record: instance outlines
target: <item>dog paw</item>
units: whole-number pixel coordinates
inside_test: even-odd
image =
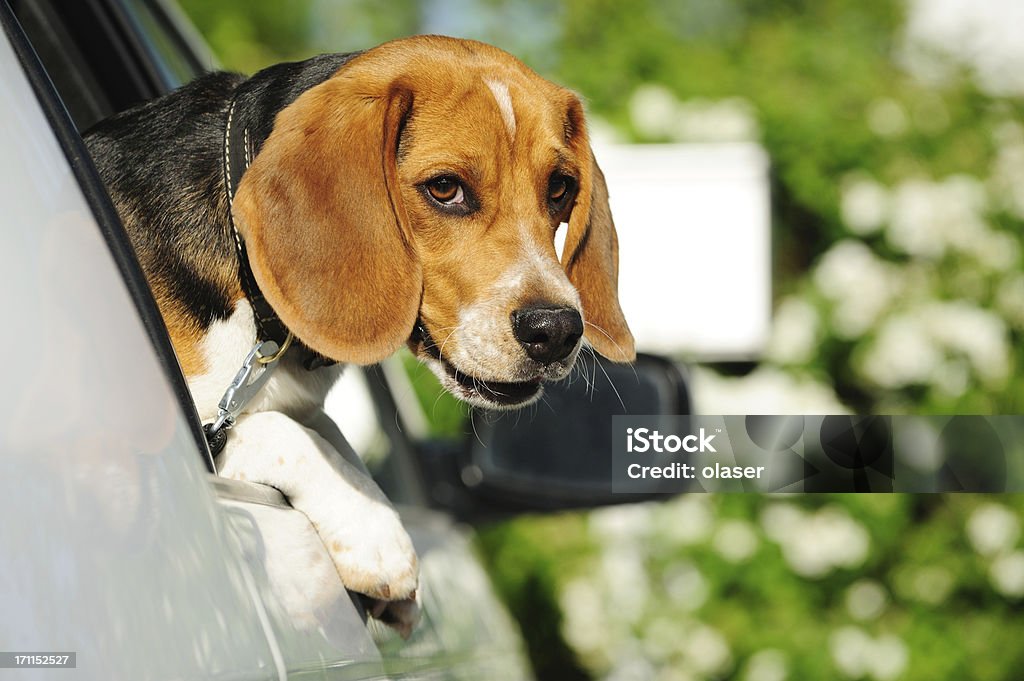
[[[282,491],[294,507],[309,519],[328,552],[342,583],[347,589],[387,603],[413,601],[418,584],[418,561],[412,542],[395,510],[381,490],[364,470],[351,462],[319,434],[295,422],[283,414],[262,412],[250,415],[235,426],[234,440],[217,461],[222,475],[271,485]],[[415,621],[416,607],[387,605],[381,612],[382,621],[391,622],[401,632],[408,632]]]
[[[418,560],[411,541],[403,527],[397,513],[389,506],[374,504],[373,512],[362,514],[363,522],[330,531],[323,528],[319,530],[344,586],[350,590],[363,595],[368,614],[393,628],[404,638],[408,638],[419,617],[419,605],[415,599],[418,585]]]
[[[389,505],[373,504],[372,511],[353,514],[360,522],[346,522],[342,527],[330,528],[321,525],[318,529],[342,581],[348,589],[382,601],[400,601],[413,599],[418,585],[418,561],[413,545],[396,512]]]

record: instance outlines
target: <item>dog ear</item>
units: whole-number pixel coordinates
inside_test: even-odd
[[[292,332],[311,349],[338,361],[365,364],[383,360],[406,341],[415,324],[422,290],[422,273],[397,182],[397,154],[400,131],[412,107],[412,91],[395,82],[368,82],[346,69],[307,91],[278,113],[271,133],[240,183],[233,205],[234,218],[245,241],[253,274],[269,303]]]
[[[619,304],[617,290],[618,268],[618,245],[616,233],[608,202],[608,192],[604,177],[594,158],[586,137],[581,107],[575,99],[569,110],[567,133],[582,163],[577,199],[570,218],[561,263],[581,298],[585,323],[584,337],[598,353],[614,362],[630,362],[636,360],[635,343]]]

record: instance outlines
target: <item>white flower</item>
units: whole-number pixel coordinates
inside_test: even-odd
[[[702,99],[694,99],[683,103],[679,108],[672,137],[679,142],[731,142],[752,141],[758,138],[759,132],[755,114],[749,102],[741,98],[731,98],[723,100],[710,102]]]
[[[1024,94],[1024,48],[1020,39],[1019,28],[1024,22],[1024,6],[1016,0],[990,0],[986,2],[971,0],[914,0],[910,3],[904,43],[900,50],[904,55],[904,61],[914,75],[929,82],[934,82],[934,71],[945,61],[951,60],[972,70],[980,87],[989,94],[997,96]]]
[[[946,358],[966,357],[975,373],[983,383],[992,386],[1000,385],[1009,375],[1011,353],[1005,324],[997,315],[964,301],[929,303],[887,319],[857,365],[863,376],[880,387],[893,388],[917,384],[933,384],[951,394],[958,394],[968,386],[959,364]]]
[[[651,590],[647,570],[641,555],[630,545],[613,544],[604,547],[601,557],[601,578],[603,589],[607,596],[608,609],[618,621],[634,624],[640,620],[646,608]]]
[[[713,541],[713,547],[724,559],[731,563],[740,563],[749,559],[756,552],[758,545],[758,539],[756,534],[747,522],[738,520],[729,520],[722,523],[715,535]]]
[[[969,518],[966,527],[968,539],[976,551],[983,556],[992,556],[1009,551],[1015,546],[1020,535],[1020,522],[1016,514],[1004,506],[993,503],[986,503],[976,508]]]
[[[629,103],[630,116],[634,126],[641,135],[652,138],[662,138],[671,136],[674,132],[679,115],[680,103],[674,94],[666,87],[655,84],[645,84],[638,87],[634,92]]]
[[[626,542],[637,542],[647,536],[651,532],[653,515],[655,510],[653,504],[629,504],[608,507],[596,510],[589,515],[589,529],[591,534],[606,544]]]
[[[659,671],[655,681],[698,681],[698,678],[692,674],[687,670],[667,667],[660,670]]]
[[[691,632],[684,642],[684,648],[689,666],[699,673],[706,676],[723,674],[732,665],[732,655],[727,643],[721,634],[709,626],[701,625]]]
[[[901,595],[932,605],[937,605],[943,602],[951,592],[955,584],[954,578],[948,569],[940,566],[928,566],[917,569],[905,568],[897,572],[894,581],[895,586]]]
[[[657,540],[669,546],[691,545],[699,543],[707,539],[713,527],[713,517],[708,496],[697,494],[692,495],[681,495],[661,505],[654,518]]]
[[[1015,268],[1020,258],[1020,244],[1017,238],[1003,231],[988,230],[980,234],[963,249],[973,256],[978,262],[989,270],[999,272],[1005,271]]]
[[[794,572],[805,578],[820,578],[839,567],[849,568],[859,566],[867,557],[870,545],[870,538],[866,530],[839,507],[825,507],[814,513],[808,514],[793,506],[783,505],[772,505],[762,515],[761,522],[768,536],[780,545],[784,558]]]
[[[1009,554],[1000,556],[993,561],[990,570],[990,579],[995,589],[1004,596],[1018,598],[1024,596],[1024,551],[1015,551]]]
[[[610,630],[605,613],[599,588],[593,580],[585,578],[576,578],[567,583],[561,591],[559,601],[564,614],[562,629],[567,641],[577,650],[582,652],[597,651],[607,648],[610,643]]]
[[[940,182],[909,180],[900,183],[893,192],[891,218],[886,237],[894,247],[910,255],[928,259],[938,259],[950,249],[970,250],[976,240],[988,230],[981,216],[985,206],[984,186],[975,178],[964,175],[953,175]]]
[[[764,508],[760,516],[761,525],[766,535],[775,542],[781,544],[803,528],[805,514],[802,510],[792,504],[784,503],[773,503]]]
[[[846,626],[839,628],[832,633],[829,642],[829,647],[834,664],[841,674],[852,679],[861,678],[869,672],[869,659],[872,653],[873,642],[868,634],[858,627]]]
[[[883,635],[873,642],[871,655],[869,661],[872,676],[879,681],[889,681],[898,677],[904,672],[907,666],[909,655],[907,648],[903,641],[894,635]]]
[[[655,681],[656,669],[652,663],[637,655],[621,656],[615,661],[615,665],[605,677],[605,681]]]
[[[868,125],[872,132],[880,136],[889,138],[899,136],[906,132],[908,125],[908,118],[903,106],[898,102],[890,98],[882,98],[870,103],[867,113]]]
[[[682,643],[689,634],[689,628],[692,624],[675,617],[662,617],[653,618],[644,624],[641,640],[645,656],[649,659],[660,663],[670,659],[681,652]]]
[[[939,429],[929,419],[912,416],[907,416],[902,419],[900,427],[894,433],[896,451],[901,452],[901,458],[904,463],[922,473],[933,473],[939,469],[945,461],[940,442]]]
[[[843,179],[840,201],[840,210],[843,221],[852,232],[858,235],[866,235],[878,231],[888,218],[889,198],[887,190],[880,184],[869,177],[858,175],[853,175]]]
[[[1006,320],[1018,328],[1024,328],[1024,274],[1017,274],[1002,281],[997,290],[995,298],[996,307]]]
[[[678,142],[736,142],[757,140],[760,134],[755,110],[748,100],[736,97],[713,101],[697,98],[682,102],[666,87],[655,84],[643,84],[635,90],[629,102],[630,116],[636,130],[645,137],[656,139],[667,139]]]
[[[925,384],[933,374],[943,358],[943,353],[918,320],[912,317],[898,316],[886,320],[858,365],[859,372],[867,379],[876,385],[885,388],[894,388],[915,384]]]
[[[795,296],[789,296],[780,303],[774,315],[772,333],[766,352],[768,357],[776,362],[786,364],[802,364],[812,359],[817,348],[819,318],[815,309],[803,299]]]
[[[999,384],[1009,375],[1010,350],[1005,323],[996,315],[965,301],[935,302],[919,309],[919,316],[931,337],[948,349],[956,351],[965,355],[982,381],[990,385]]]
[[[846,607],[851,616],[856,620],[865,621],[877,618],[885,609],[888,597],[884,588],[874,580],[862,579],[851,585],[846,594]]]
[[[786,545],[786,555],[795,571],[805,577],[821,577],[826,572],[836,567],[855,567],[863,563],[867,556],[869,540],[866,530],[839,507],[826,507],[814,514],[799,535]]]
[[[709,595],[709,588],[703,575],[696,566],[689,562],[677,562],[667,569],[663,579],[663,584],[669,600],[672,604],[688,612],[693,612],[697,610],[706,602]]]
[[[848,678],[858,678],[869,676],[880,681],[890,681],[898,677],[906,668],[909,656],[906,646],[899,638],[891,635],[884,635],[875,640],[859,627],[847,626],[836,630],[830,638],[830,649],[834,663],[839,671]]]
[[[892,303],[901,290],[901,280],[897,268],[877,257],[864,243],[850,239],[839,242],[823,255],[813,272],[813,279],[820,292],[835,303],[833,322],[837,334],[845,338],[859,337],[868,331],[880,316]]]
[[[849,413],[849,408],[842,404],[830,386],[805,376],[795,375],[773,367],[763,366],[741,379],[724,377],[706,369],[695,367],[691,375],[693,393],[699,397],[698,409],[701,414],[838,414]]]
[[[743,681],[785,681],[789,671],[785,655],[782,651],[774,649],[764,649],[752,655],[747,664]]]

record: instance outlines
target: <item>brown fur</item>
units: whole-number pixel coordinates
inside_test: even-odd
[[[203,331],[186,311],[182,310],[179,304],[173,299],[157,297],[157,303],[166,326],[183,374],[189,377],[201,375],[207,370],[206,360],[203,354],[201,345],[204,335]]]
[[[306,92],[278,115],[274,129],[242,181],[233,206],[237,224],[246,241],[252,268],[269,302],[288,326],[311,348],[340,361],[371,363],[387,357],[407,339],[418,315],[439,341],[460,323],[460,310],[489,296],[504,271],[527,249],[557,263],[553,241],[558,222],[546,207],[549,176],[558,168],[579,179],[579,194],[570,220],[563,265],[582,298],[587,338],[598,352],[618,362],[634,358],[633,341],[617,301],[617,245],[603,180],[590,150],[580,102],[572,93],[543,79],[506,53],[483,44],[435,37],[419,37],[386,44],[354,59],[330,79]],[[437,210],[422,195],[420,185],[449,170],[471,181],[481,208],[470,216],[453,216]],[[483,79],[495,79],[507,85],[515,105],[516,131],[512,137]],[[521,306],[552,299],[543,281],[529,281],[516,298],[502,301],[504,318]]]

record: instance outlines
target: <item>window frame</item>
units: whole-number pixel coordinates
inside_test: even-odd
[[[103,238],[115,262],[151,344],[156,352],[160,365],[185,417],[190,434],[209,473],[216,473],[214,462],[201,429],[200,421],[164,323],[126,232],[77,129],[33,47],[7,1],[0,5],[0,25],[14,51],[86,201],[94,217]]]

